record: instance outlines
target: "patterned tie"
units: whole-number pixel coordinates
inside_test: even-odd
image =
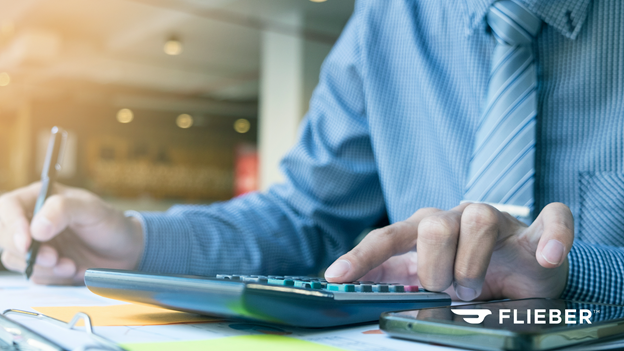
[[[467,201],[490,203],[502,210],[527,220],[531,215],[534,204],[534,176],[537,103],[537,74],[532,44],[541,27],[542,21],[526,9],[524,5],[515,0],[502,0],[493,4],[487,15],[487,21],[497,42],[494,52],[485,108],[477,128],[474,151],[470,163],[469,179],[465,195]]]

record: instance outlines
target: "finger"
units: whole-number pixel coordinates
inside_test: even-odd
[[[388,279],[385,278],[387,269],[384,262],[384,264],[374,268],[367,273],[358,280],[364,281],[383,282],[388,282]]]
[[[30,236],[29,221],[30,216],[41,184],[37,183],[30,186],[13,191],[0,197],[0,247],[6,249],[15,248],[19,252],[25,253],[30,245],[31,240]]]
[[[68,227],[85,226],[93,226],[98,224],[102,225],[102,218],[106,217],[112,208],[107,206],[93,206],[98,202],[102,202],[94,195],[85,191],[73,189],[65,189],[61,194],[53,195],[48,198],[33,219],[30,227],[33,238],[40,241],[49,241]]]
[[[2,254],[2,263],[7,268],[14,271],[23,272],[26,266],[25,254],[9,250],[5,250]],[[46,245],[42,245],[39,250],[36,260],[36,265],[44,267],[53,267],[57,265],[58,261],[58,252],[53,248]]]
[[[77,271],[75,262],[73,260],[66,258],[60,258],[54,267],[45,267],[38,265],[35,266],[31,280],[37,284],[48,285],[64,285],[75,284],[76,280],[76,273]]]
[[[402,255],[394,256],[389,259],[363,276],[360,280],[377,282],[394,283],[409,285],[421,285],[417,273],[417,252],[412,251]]]
[[[423,287],[432,291],[442,291],[451,286],[453,279],[453,272],[462,212],[456,209],[449,211],[441,212],[423,219],[418,226],[418,237],[417,241],[418,253],[418,276]]]
[[[62,232],[71,224],[74,219],[80,219],[83,215],[88,207],[80,197],[57,194],[49,197],[39,211],[34,217],[30,226],[32,237],[36,240],[45,242],[50,240]]]
[[[464,209],[461,219],[461,226],[454,266],[454,286],[457,296],[464,301],[472,301],[481,294],[484,280],[499,233],[500,224],[508,220],[497,209],[485,204],[472,204]]]
[[[325,277],[328,281],[335,282],[344,282],[357,280],[371,270],[380,265],[392,256],[404,253],[413,249],[416,244],[418,225],[421,219],[431,213],[441,211],[436,209],[421,209],[408,219],[373,231],[366,236],[353,250],[342,256],[337,260],[326,270]]]
[[[40,248],[36,258],[36,264],[45,267],[53,267],[57,265],[58,261],[58,254],[57,250],[50,246],[46,245],[42,245]]]
[[[1,259],[3,266],[9,270],[17,272],[24,272],[26,267],[25,259],[23,255],[19,255],[9,250],[2,251]]]
[[[559,266],[563,263],[571,248],[574,240],[574,221],[573,216],[569,208],[565,205],[561,203],[551,203],[544,208],[538,217],[529,229],[535,232],[541,232],[541,234],[536,252],[536,258],[539,264],[546,268],[554,268]]]

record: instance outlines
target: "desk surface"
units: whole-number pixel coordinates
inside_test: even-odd
[[[323,330],[310,330],[232,321],[227,322],[149,326],[132,326],[96,327],[95,332],[120,344],[220,339],[231,336],[270,334],[274,335],[282,335],[347,350],[365,351],[390,350],[402,351],[406,349],[431,350],[457,350],[457,349],[418,343],[391,338],[380,332],[378,324],[361,325],[354,327]],[[27,282],[23,276],[9,273],[0,273],[0,311],[11,308],[34,311],[32,307],[51,306],[96,306],[119,305],[120,301],[104,298],[91,293],[84,287],[40,286]],[[74,348],[84,345],[89,340],[80,333],[60,330],[41,321],[12,317],[67,348]]]

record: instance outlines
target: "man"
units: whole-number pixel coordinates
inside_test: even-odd
[[[454,292],[463,300],[503,298],[560,297],[622,304],[624,265],[624,164],[622,136],[624,129],[624,6],[620,0],[524,0],[502,1],[482,0],[450,1],[394,0],[358,2],[353,16],[325,63],[298,141],[280,165],[287,180],[264,193],[256,193],[209,206],[176,206],[165,213],[119,213],[87,191],[59,186],[29,225],[29,218],[38,190],[37,184],[6,194],[0,201],[2,262],[10,269],[24,271],[24,257],[32,237],[43,242],[32,280],[42,284],[79,283],[86,268],[105,267],[204,275],[218,273],[307,274],[319,271],[340,256],[326,271],[327,280],[340,282],[358,279],[418,283],[429,290]],[[355,236],[387,216],[391,225],[375,230],[348,254]]]

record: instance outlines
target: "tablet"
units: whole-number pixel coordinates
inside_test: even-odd
[[[577,302],[555,299],[535,299],[511,300],[397,312],[382,313],[380,324],[381,329],[395,337],[439,344],[484,350],[545,350],[615,338],[624,337],[624,306]]]

